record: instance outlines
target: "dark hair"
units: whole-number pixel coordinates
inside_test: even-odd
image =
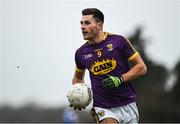
[[[96,8],[87,8],[83,10],[82,11],[82,15],[93,15],[93,17],[97,22],[101,22],[104,23],[104,15],[101,11]]]

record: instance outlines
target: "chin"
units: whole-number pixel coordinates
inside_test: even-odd
[[[87,37],[83,37],[84,40],[91,40]]]

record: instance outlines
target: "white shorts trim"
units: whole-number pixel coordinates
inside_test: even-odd
[[[135,102],[128,104],[123,106],[111,108],[106,108],[94,107],[95,111],[97,114],[99,118],[99,121],[103,121],[101,120],[108,118],[112,118],[116,119],[119,123],[138,123],[139,119],[139,116],[138,109]]]

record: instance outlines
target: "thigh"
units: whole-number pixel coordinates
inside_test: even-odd
[[[129,109],[128,114],[129,115],[128,118],[128,123],[138,123],[139,119],[139,114],[138,109],[136,103],[131,103],[127,105]]]
[[[113,111],[110,107],[109,109],[107,108],[108,109],[98,107],[94,107],[95,112],[98,118],[98,122],[103,123],[118,123],[119,122],[118,117],[115,111]]]
[[[103,119],[101,122],[100,120],[100,124],[118,124],[118,121],[116,119],[112,118],[107,118]]]

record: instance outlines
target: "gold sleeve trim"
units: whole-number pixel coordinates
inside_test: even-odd
[[[86,70],[84,69],[78,69],[76,65],[75,70],[78,72],[84,72]]]
[[[108,34],[108,32],[104,32],[104,36],[103,39],[105,40],[107,38]]]
[[[139,53],[136,51],[133,55],[128,58],[128,61],[130,61],[136,57]]]

